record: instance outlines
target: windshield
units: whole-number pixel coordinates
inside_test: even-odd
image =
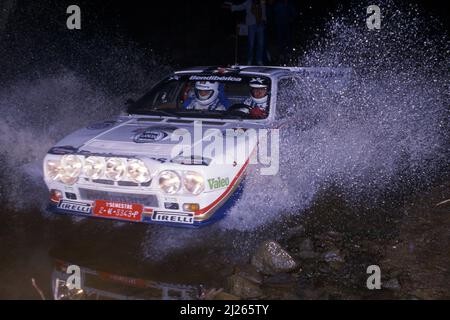
[[[142,98],[129,108],[129,113],[134,114],[184,117],[233,119],[250,119],[254,120],[267,118],[270,108],[270,91],[271,86],[269,78],[258,76],[225,75],[205,74],[180,76],[176,75],[162,81]]]

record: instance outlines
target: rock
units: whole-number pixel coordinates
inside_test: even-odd
[[[331,250],[336,246],[340,247],[341,246],[343,237],[342,234],[333,231],[329,231],[329,232],[322,233],[315,236],[317,247],[318,247],[324,250]]]
[[[257,284],[261,284],[263,280],[263,277],[257,270],[254,266],[250,264],[246,264],[246,265],[237,266],[234,271],[234,274],[240,276]]]
[[[325,253],[323,257],[324,257],[324,259],[327,263],[338,262],[345,262],[345,261],[341,255],[339,250],[333,250]]]
[[[305,251],[309,252],[314,251],[314,249],[313,242],[308,238],[307,238],[303,240],[300,245],[299,248],[300,251]]]
[[[296,255],[301,259],[306,260],[312,260],[316,259],[320,256],[318,253],[314,252],[314,248],[312,240],[308,238],[306,238],[301,242],[299,247],[299,251]]]
[[[325,253],[323,257],[326,263],[327,262],[333,269],[337,270],[340,270],[343,266],[345,262],[345,261],[341,254],[339,250],[333,250]]]
[[[343,235],[341,233],[334,231],[328,231],[326,234],[326,236],[330,239],[337,241],[341,241],[343,239]]]
[[[273,275],[277,273],[281,273],[288,272],[295,270],[298,266],[296,262],[292,256],[280,246],[277,242],[273,241],[266,241],[258,248],[255,254],[251,259],[251,263],[258,271],[269,275]]]
[[[337,271],[341,270],[343,268],[344,264],[343,262],[336,262],[338,261],[329,263],[330,267]]]
[[[382,283],[382,287],[385,289],[392,290],[400,290],[401,288],[400,284],[398,280],[399,279],[394,278]]]
[[[248,299],[262,297],[263,293],[259,285],[253,282],[238,275],[233,275],[228,278],[228,284],[227,282],[228,288],[230,293],[243,299]]]

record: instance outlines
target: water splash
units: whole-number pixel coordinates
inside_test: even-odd
[[[105,110],[109,113],[113,112],[110,99],[87,84],[83,79],[70,72],[63,72],[57,75],[34,80],[22,80],[2,89],[0,93],[0,108],[4,116],[0,121],[0,143],[3,155],[3,181],[9,181],[2,184],[8,186],[5,201],[9,204],[13,204],[17,208],[21,208],[39,203],[40,197],[43,193],[35,190],[41,190],[35,186],[42,186],[42,160],[46,153],[53,144],[64,135],[76,130],[82,124],[104,116],[94,110]]]
[[[318,80],[300,80],[283,93],[282,102],[290,106],[289,116],[294,118],[295,124],[281,132],[280,161],[280,173],[274,177],[259,176],[256,170],[250,173],[243,198],[221,225],[225,229],[251,230],[281,220],[282,216],[296,215],[313,203],[317,194],[332,187],[338,188],[348,202],[366,201],[369,206],[383,200],[386,193],[401,193],[427,184],[448,167],[449,149],[448,115],[449,85],[448,62],[449,54],[448,37],[439,22],[422,18],[426,15],[413,5],[401,7],[385,0],[380,6],[385,17],[382,29],[378,31],[370,31],[366,28],[363,16],[354,12],[364,12],[364,7],[358,4],[351,10],[334,17],[327,27],[326,36],[316,40],[302,56],[296,59],[301,66],[352,67],[353,73],[352,80],[345,91],[334,92],[326,91]]]
[[[2,171],[1,175],[2,181],[0,192],[0,197],[5,205],[19,209],[34,207],[44,208],[48,195],[43,181],[42,162],[47,151],[59,140],[68,134],[91,123],[118,115],[125,107],[125,102],[128,98],[140,95],[142,90],[156,81],[166,70],[164,66],[155,70],[140,87],[134,86],[134,82],[122,84],[130,91],[116,90],[117,83],[112,87],[100,85],[85,75],[68,69],[62,69],[57,72],[34,78],[16,81],[5,86],[0,89],[0,109],[3,115],[0,121],[0,158]]]

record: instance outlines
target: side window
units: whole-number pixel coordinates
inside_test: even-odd
[[[288,119],[296,113],[297,113],[300,107],[299,104],[299,100],[300,86],[298,81],[294,78],[286,78],[278,80],[277,101],[277,113],[276,118],[280,120]]]
[[[180,90],[180,81],[172,81],[162,84],[156,91],[155,89],[154,95],[150,97],[149,102],[149,107],[154,108],[160,108],[175,109],[177,101],[178,94]]]

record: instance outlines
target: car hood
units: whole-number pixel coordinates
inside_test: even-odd
[[[224,137],[240,130],[246,130],[252,127],[262,127],[258,124],[232,121],[228,122],[217,120],[203,120],[201,126],[193,126],[197,120],[149,118],[119,117],[119,118],[97,123],[72,133],[59,142],[52,150],[71,150],[79,153],[98,154],[121,156],[142,155],[158,158],[170,159],[176,156],[175,145],[178,149],[181,143],[190,147],[193,155],[197,155],[196,150],[203,150],[197,146],[204,147],[213,140],[213,136],[218,135]]]

